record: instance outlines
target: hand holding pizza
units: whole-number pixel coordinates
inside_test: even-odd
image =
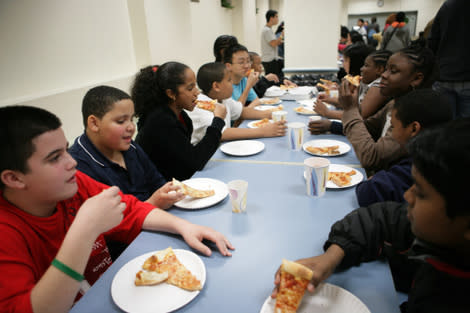
[[[180,191],[180,187],[174,186],[171,182],[167,182],[167,183],[154,192],[150,198],[146,201],[161,209],[165,210],[171,207],[175,203],[185,198],[185,194]]]
[[[251,72],[247,78],[247,88],[252,88],[258,81],[259,77],[259,73],[254,71],[252,72]]]
[[[331,128],[331,121],[327,119],[321,119],[323,120],[311,121],[309,122],[308,127],[308,128],[312,135],[313,134],[321,134],[326,132],[330,130]]]
[[[230,251],[235,249],[229,241],[224,235],[217,231],[211,228],[204,226],[189,223],[181,228],[180,234],[181,234],[188,245],[193,248],[208,256],[210,256],[212,252],[210,248],[201,242],[206,239],[215,243],[220,253],[224,256],[230,256],[232,255]]]
[[[341,106],[344,110],[347,110],[358,107],[358,88],[350,83],[347,79],[343,79],[339,91],[339,97],[338,99]]]
[[[279,83],[279,79],[277,75],[273,73],[268,73],[270,74],[266,74],[265,77],[267,80],[275,82],[275,83]]]
[[[302,259],[295,261],[295,262],[303,265],[309,268],[313,271],[313,275],[311,280],[307,287],[308,292],[313,292],[318,285],[329,277],[333,273],[336,268],[341,262],[344,257],[344,251],[337,244],[332,244],[325,253],[314,257]],[[275,287],[271,295],[272,298],[276,298],[280,282],[280,270],[279,268],[275,275],[275,279],[274,281]]]
[[[225,119],[226,113],[227,113],[226,108],[224,105],[217,103],[215,105],[214,112],[214,116],[218,117],[222,119]]]

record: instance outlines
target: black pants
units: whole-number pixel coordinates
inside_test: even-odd
[[[276,74],[279,78],[281,82],[284,78],[284,74],[283,74],[282,70],[284,66],[284,62],[282,59],[279,59],[268,62],[262,62],[266,74],[272,73]]]

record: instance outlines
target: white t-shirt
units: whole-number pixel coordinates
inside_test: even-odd
[[[261,37],[261,58],[262,62],[268,62],[273,61],[273,60],[278,58],[278,50],[276,45],[276,47],[272,47],[269,43],[273,40],[277,39],[274,33],[271,28],[265,25],[262,30]]]
[[[208,126],[210,126],[214,117],[213,111],[212,112],[195,107],[192,112],[186,111],[192,121],[193,125],[193,132],[191,138],[191,144],[195,145],[201,141],[205,134]],[[222,104],[225,105],[227,113],[225,119],[225,125],[222,132],[227,128],[231,127],[231,121],[237,120],[241,115],[243,106],[240,102],[230,98],[227,99],[223,100]],[[198,97],[199,100],[213,100],[207,96],[203,94],[199,94]]]

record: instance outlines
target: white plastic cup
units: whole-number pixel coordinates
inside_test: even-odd
[[[272,113],[272,119],[274,122],[283,121],[287,120],[287,116],[288,112],[286,111],[275,111],[273,112]]]
[[[328,179],[328,173],[330,162],[328,159],[319,157],[311,157],[304,160],[304,166],[306,185],[306,191],[308,196],[315,197],[322,197],[326,190],[326,183]]]
[[[288,135],[287,137],[289,148],[292,150],[298,151],[302,148],[306,126],[304,123],[298,122],[292,122],[287,124],[288,131]]]
[[[246,210],[247,194],[248,182],[243,180],[233,180],[227,184],[229,191],[230,198],[232,207],[232,213],[238,213],[245,212]]]
[[[316,121],[318,121],[322,119],[322,117],[318,115],[314,115],[309,117],[309,122]]]

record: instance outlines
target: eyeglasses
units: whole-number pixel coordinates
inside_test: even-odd
[[[232,64],[245,65],[245,64],[250,65],[252,64],[251,60],[247,59],[249,60],[240,60],[242,61],[232,63]]]

